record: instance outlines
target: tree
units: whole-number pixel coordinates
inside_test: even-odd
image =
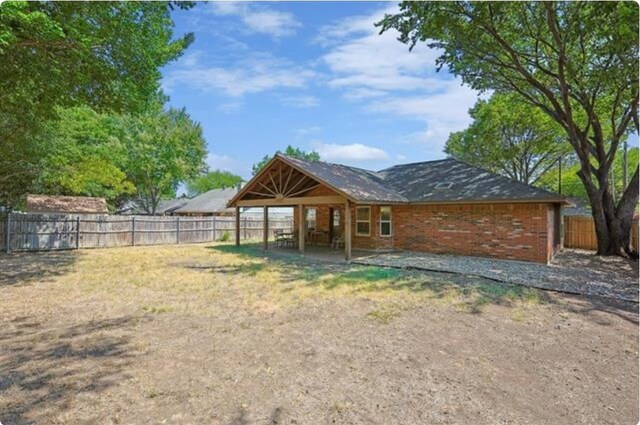
[[[564,141],[566,137],[562,128],[539,109],[521,101],[516,95],[496,93],[488,100],[479,100],[469,112],[474,121],[466,130],[451,134],[445,146],[445,152],[460,159],[527,184],[535,184],[541,176],[557,162],[559,156],[567,153],[571,146]]]
[[[174,39],[169,11],[176,5],[185,9],[194,5],[188,2],[34,2],[17,1],[3,3],[0,7],[0,203],[9,206],[28,191],[39,174],[39,147],[33,144],[46,123],[56,118],[56,107],[68,107],[86,104],[100,112],[107,110],[132,113],[142,111],[152,102],[159,87],[160,68],[178,57],[193,40],[192,33]]]
[[[104,197],[112,207],[117,198],[134,192],[134,187],[123,170],[126,157],[126,152],[118,126],[117,116],[97,112],[86,106],[57,110],[58,119],[49,123],[39,142],[40,155],[39,167],[42,171],[35,183],[39,193]]]
[[[242,177],[227,171],[215,170],[199,176],[187,184],[187,190],[190,196],[196,196],[202,193],[215,189],[233,188],[242,183],[243,181]]]
[[[318,153],[314,151],[308,152],[302,150],[298,148],[294,148],[290,145],[288,145],[284,152],[284,153],[279,150],[275,154],[282,154],[295,158],[311,161],[317,161],[321,159]],[[252,170],[252,174],[255,175],[274,157],[271,155],[265,155],[261,161],[253,165]]]
[[[638,85],[638,5],[630,2],[402,2],[400,13],[386,16],[379,24],[383,32],[393,28],[400,32],[399,40],[412,46],[421,41],[442,52],[436,62],[440,68],[445,65],[474,89],[517,93],[521,99],[538,108],[562,126],[580,164],[579,176],[590,199],[598,242],[598,254],[635,255],[630,244],[630,233],[633,214],[638,200],[638,167],[618,203],[614,199],[610,179],[610,171],[621,141],[633,130],[640,131],[638,111],[639,90]]]
[[[580,162],[573,156],[563,162],[561,179],[562,185],[562,194],[568,196],[588,200],[588,194],[578,175],[580,168]],[[613,192],[618,200],[626,188],[624,185],[624,171],[622,155],[617,155],[612,166],[612,183]],[[538,182],[540,186],[550,190],[558,191],[558,169],[555,167],[542,176]],[[638,165],[638,148],[631,148],[628,153],[628,158],[627,173],[632,172]]]
[[[139,117],[128,116],[122,118],[125,131],[125,142],[127,158],[125,169],[128,178],[136,187],[136,197],[148,214],[155,214],[159,202],[162,198],[175,196],[176,189],[180,183],[194,178],[205,170],[206,143],[203,137],[200,124],[193,122],[184,109],[179,110],[171,108],[164,111],[159,103]]]

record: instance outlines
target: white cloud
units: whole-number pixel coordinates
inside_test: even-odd
[[[169,92],[180,86],[188,86],[207,91],[219,92],[232,97],[240,97],[246,94],[266,91],[279,88],[300,88],[306,85],[308,81],[315,76],[315,72],[309,69],[295,65],[287,61],[280,60],[265,54],[254,54],[226,68],[214,65],[207,66],[200,57],[192,58],[179,68],[168,73],[163,82],[163,87]]]
[[[218,155],[213,153],[209,153],[205,161],[208,166],[210,171],[216,170],[220,170],[227,171],[237,174],[245,178],[251,175],[250,168],[249,166],[234,158],[227,155]]]
[[[277,11],[269,7],[262,5],[258,5],[254,3],[216,1],[210,3],[212,13],[219,16],[235,16],[239,17],[249,31],[269,35],[273,37],[281,37],[294,35],[296,31],[301,25],[291,13]]]
[[[320,32],[319,40],[324,46],[333,44],[330,51],[321,60],[327,65],[333,74],[328,84],[332,87],[358,88],[372,90],[378,93],[391,90],[405,90],[428,89],[433,82],[425,79],[426,72],[432,72],[438,52],[419,45],[410,53],[407,46],[397,40],[398,33],[394,30],[390,30],[381,35],[373,24],[383,18],[384,14],[397,11],[397,6],[392,6],[371,14],[349,18],[330,26],[323,27]]]
[[[407,157],[405,155],[401,154],[397,154],[396,156],[396,160],[399,161],[403,161],[407,160]]]
[[[463,130],[471,121],[467,111],[477,101],[477,92],[465,86],[461,86],[460,80],[448,75],[445,69],[438,75],[435,62],[441,52],[419,43],[411,52],[406,44],[397,41],[398,34],[394,29],[381,34],[374,23],[380,21],[386,13],[394,13],[399,10],[395,4],[368,15],[352,17],[322,28],[316,42],[329,49],[321,59],[331,72],[327,84],[333,89],[341,91],[345,99],[359,104],[370,113],[407,118],[423,122],[426,129],[409,135],[402,141],[421,145],[431,154],[439,155],[451,131]]]
[[[232,113],[236,112],[240,110],[242,106],[242,102],[237,100],[234,100],[220,104],[217,108],[220,111],[226,113]]]
[[[295,133],[301,136],[304,136],[316,133],[322,130],[322,128],[318,126],[309,126],[311,127],[306,127],[295,129]]]
[[[422,132],[412,134],[406,141],[418,144],[434,144],[438,147],[442,148],[451,132],[463,130],[472,121],[467,111],[477,101],[477,92],[465,86],[460,85],[459,80],[451,80],[443,85],[443,90],[439,93],[420,96],[405,96],[389,97],[369,103],[366,108],[372,112],[402,116],[424,121],[427,128]]]
[[[284,105],[300,108],[305,108],[314,107],[319,105],[319,101],[316,97],[312,96],[289,96],[282,99]]]
[[[389,159],[388,155],[384,150],[374,147],[358,143],[348,144],[346,145],[326,143],[317,141],[312,143],[313,149],[320,154],[321,159],[328,161],[338,161],[342,162],[347,161],[362,161],[385,160]]]

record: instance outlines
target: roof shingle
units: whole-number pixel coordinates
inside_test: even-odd
[[[358,202],[435,202],[527,201],[566,202],[565,198],[546,190],[525,184],[471,165],[453,158],[441,160],[397,165],[377,172],[343,165],[317,161],[309,161],[283,156],[286,161],[340,191]]]

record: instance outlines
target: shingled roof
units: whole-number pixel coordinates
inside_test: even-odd
[[[453,202],[476,201],[531,201],[538,200],[543,201],[566,202],[565,198],[546,190],[522,183],[471,165],[453,158],[441,160],[398,165],[388,168],[377,173],[387,185],[412,202]]]
[[[439,160],[397,165],[377,172],[348,166],[320,161],[310,161],[279,155],[286,161],[358,202],[423,203],[526,201],[540,201],[556,203],[567,203],[566,198],[546,190],[525,184],[471,165],[453,158]]]
[[[230,189],[214,189],[201,194],[191,199],[184,205],[174,210],[173,212],[180,213],[205,213],[228,212],[233,212],[233,210],[227,208],[227,202],[237,194],[238,190],[237,188],[232,188]]]
[[[34,213],[59,213],[82,214],[108,214],[107,204],[105,198],[72,196],[63,196],[33,195],[27,195],[27,211]]]
[[[386,184],[376,172],[348,166],[320,161],[307,161],[295,158],[284,156],[287,161],[308,174],[319,179],[323,182],[341,191],[346,195],[356,200],[364,202],[408,202],[408,199]]]

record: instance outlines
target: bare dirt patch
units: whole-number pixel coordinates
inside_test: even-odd
[[[4,424],[51,423],[106,423],[314,424],[329,423],[372,424],[446,423],[465,424],[526,423],[638,423],[638,305],[581,297],[572,297],[480,279],[453,275],[323,263],[297,259],[265,258],[256,250],[226,246],[182,246],[121,248],[75,252],[0,256],[0,421]]]

